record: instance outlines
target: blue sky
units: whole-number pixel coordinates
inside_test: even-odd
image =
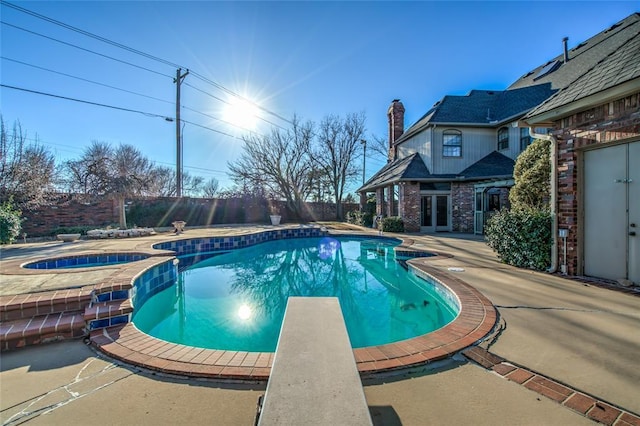
[[[29,138],[37,137],[60,161],[78,157],[93,140],[134,145],[157,164],[176,167],[175,125],[161,117],[174,117],[176,63],[235,93],[257,101],[267,112],[261,110],[254,131],[265,134],[271,124],[288,125],[278,117],[290,118],[294,115],[319,122],[326,114],[366,113],[368,138],[387,136],[386,110],[393,99],[401,99],[406,108],[405,126],[412,124],[446,94],[466,94],[472,89],[503,89],[525,73],[561,53],[563,36],[569,37],[569,49],[638,10],[638,2],[593,1],[409,2],[294,2],[138,1],[11,1],[18,6],[154,56],[170,63],[159,62],[99,41],[6,6],[1,5],[1,84],[153,114],[147,115],[91,105],[0,87],[0,110],[7,125],[19,119]],[[218,179],[223,187],[230,185],[226,165],[241,153],[243,131],[224,122],[232,95],[192,74],[186,77],[182,89],[182,118],[188,122],[184,128],[184,167],[189,173]],[[367,178],[384,164],[384,159],[367,158]],[[53,71],[100,83],[96,84],[51,72]],[[96,52],[131,64],[126,64],[89,52]]]

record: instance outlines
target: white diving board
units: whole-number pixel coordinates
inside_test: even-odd
[[[258,422],[258,426],[285,425],[319,425],[344,426],[373,425],[338,300],[334,297],[289,297],[271,372]]]

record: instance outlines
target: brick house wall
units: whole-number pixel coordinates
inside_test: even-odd
[[[570,116],[555,122],[553,134],[557,137],[557,173],[558,187],[557,191],[558,201],[557,207],[558,229],[568,229],[567,248],[567,273],[572,276],[581,274],[581,257],[579,241],[579,210],[577,193],[579,193],[579,169],[582,159],[582,149],[589,146],[606,144],[618,141],[623,141],[640,136],[640,93],[636,93],[630,96],[610,102]],[[559,255],[563,250],[563,242],[561,238],[555,237]]]
[[[405,230],[405,232],[420,232],[421,214],[421,207],[420,184],[418,183],[404,182],[399,185],[399,198],[398,202],[399,206],[399,215],[403,218]]]
[[[453,182],[451,186],[452,221],[452,232],[473,233],[474,231],[474,214],[475,210],[474,201],[475,196],[474,183],[472,182],[465,182],[457,183]]]

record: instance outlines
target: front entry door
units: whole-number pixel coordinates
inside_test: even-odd
[[[432,195],[423,195],[421,198],[421,232],[450,231],[450,196],[447,194],[438,195],[437,193]]]

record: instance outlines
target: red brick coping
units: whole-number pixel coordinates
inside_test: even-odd
[[[602,424],[619,426],[630,425],[640,425],[640,417],[613,405],[581,392],[571,387],[512,363],[478,346],[474,346],[463,351],[463,355],[488,370],[492,371],[505,378],[521,385],[531,390],[571,409],[588,418]]]
[[[216,350],[199,348],[166,342],[139,331],[133,323],[91,332],[91,342],[102,351],[112,357],[134,365],[168,374],[228,380],[264,381],[268,379],[275,353]],[[354,356],[361,376],[413,367],[444,359],[478,342],[492,330],[496,321],[496,311],[490,301],[474,288],[459,279],[427,265],[432,258],[410,259],[409,264],[429,274],[453,292],[458,298],[461,308],[459,315],[449,324],[436,331],[410,339],[388,344],[354,349]]]

